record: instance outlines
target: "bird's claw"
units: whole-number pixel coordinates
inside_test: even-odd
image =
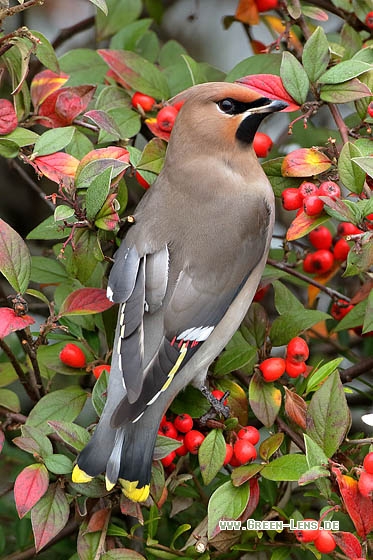
[[[224,402],[230,394],[229,391],[226,391],[223,396],[219,399],[214,396],[205,386],[202,386],[200,390],[206,399],[207,399],[211,406],[211,409],[206,414],[202,416],[200,420],[205,422],[210,419],[214,417],[216,414],[222,416],[226,419],[230,416],[230,408],[224,404]]]

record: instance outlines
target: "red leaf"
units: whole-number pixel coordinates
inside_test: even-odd
[[[170,136],[170,132],[167,132],[160,129],[157,123],[157,119],[155,118],[145,119],[145,124],[147,125],[149,129],[154,135],[155,136],[160,138],[166,141],[169,141]]]
[[[336,476],[340,492],[347,511],[354,525],[359,536],[365,539],[366,537],[373,528],[373,502],[372,500],[361,495],[358,489],[358,482],[350,476],[344,475],[341,474],[340,470],[334,467],[332,471]]]
[[[325,172],[331,167],[332,163],[330,159],[324,154],[315,148],[299,148],[301,149],[294,150],[284,157],[281,169],[283,177],[307,177]]]
[[[49,480],[48,472],[45,466],[41,464],[33,464],[23,469],[16,479],[14,487],[14,494],[17,511],[20,518],[22,518],[40,499],[44,495],[48,488]]]
[[[61,487],[59,482],[49,486],[47,491],[40,501],[34,506],[31,512],[31,519],[35,542],[35,547],[37,553],[52,540],[65,526],[69,517],[69,507],[65,493]]]
[[[275,99],[285,101],[289,106],[281,112],[292,112],[298,110],[300,107],[292,97],[288,93],[284,87],[281,78],[278,76],[270,74],[257,74],[244,77],[237,80],[236,81],[271,99]]]
[[[17,116],[14,109],[13,104],[9,100],[5,99],[0,99],[0,134],[8,134],[17,128],[18,124]]]
[[[32,81],[30,93],[31,93],[31,98],[35,109],[49,96],[54,92],[62,87],[64,83],[68,80],[69,76],[64,73],[57,74],[49,70],[45,70],[35,75]]]
[[[302,211],[295,217],[293,221],[290,225],[287,231],[286,236],[286,240],[291,241],[303,237],[321,224],[329,219],[329,216],[323,215],[319,217],[311,217],[306,214]]]
[[[5,435],[3,430],[0,430],[0,454],[1,452],[2,451],[5,440]]]
[[[63,152],[57,152],[52,154],[44,156],[36,157],[33,161],[39,172],[47,177],[54,182],[58,183],[74,178],[76,170],[80,161],[72,156]]]
[[[87,526],[86,533],[89,533],[101,531],[107,526],[108,518],[110,518],[110,509],[104,508],[93,513],[90,518]]]
[[[64,301],[61,306],[60,312],[59,316],[74,315],[82,315],[100,313],[112,307],[113,303],[106,297],[106,293],[104,289],[94,288],[81,288],[71,293]]]
[[[56,128],[70,125],[77,116],[86,109],[93,96],[95,90],[94,86],[89,85],[83,86],[61,88],[51,93],[42,103],[39,108],[38,113],[39,117],[45,117],[38,119],[38,123],[49,128]]]
[[[126,89],[131,89],[128,83],[127,84],[122,76],[137,76],[138,74],[127,65],[124,60],[124,52],[122,51],[103,49],[99,49],[97,52],[104,60],[108,65],[110,69],[107,77],[112,77]]]
[[[352,533],[348,532],[344,532],[340,531],[333,534],[335,541],[341,550],[352,560],[362,557],[362,547],[359,541]]]
[[[31,316],[27,315],[17,315],[13,309],[8,308],[0,308],[0,339],[4,338],[11,333],[22,329],[36,322]]]
[[[251,516],[256,509],[259,502],[260,494],[260,490],[258,480],[257,478],[253,478],[249,480],[250,488],[250,493],[249,500],[244,511],[240,517],[241,522],[244,522],[251,517]]]

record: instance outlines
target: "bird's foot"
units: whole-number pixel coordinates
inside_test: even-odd
[[[202,386],[200,389],[201,392],[211,405],[211,409],[204,415],[200,419],[202,423],[213,418],[217,415],[223,416],[226,420],[230,414],[230,410],[228,406],[224,404],[224,402],[230,394],[229,391],[226,391],[223,396],[219,399],[214,396],[207,388],[206,386]]]

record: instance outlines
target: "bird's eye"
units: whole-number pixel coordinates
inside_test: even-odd
[[[235,114],[235,104],[233,100],[228,98],[222,100],[218,102],[218,106],[221,111],[227,114]]]

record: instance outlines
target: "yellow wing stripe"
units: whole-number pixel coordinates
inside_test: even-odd
[[[168,388],[172,381],[175,375],[179,369],[184,359],[188,349],[186,344],[184,344],[181,348],[179,356],[175,364],[168,374],[167,380],[161,389],[161,392],[163,392]]]

